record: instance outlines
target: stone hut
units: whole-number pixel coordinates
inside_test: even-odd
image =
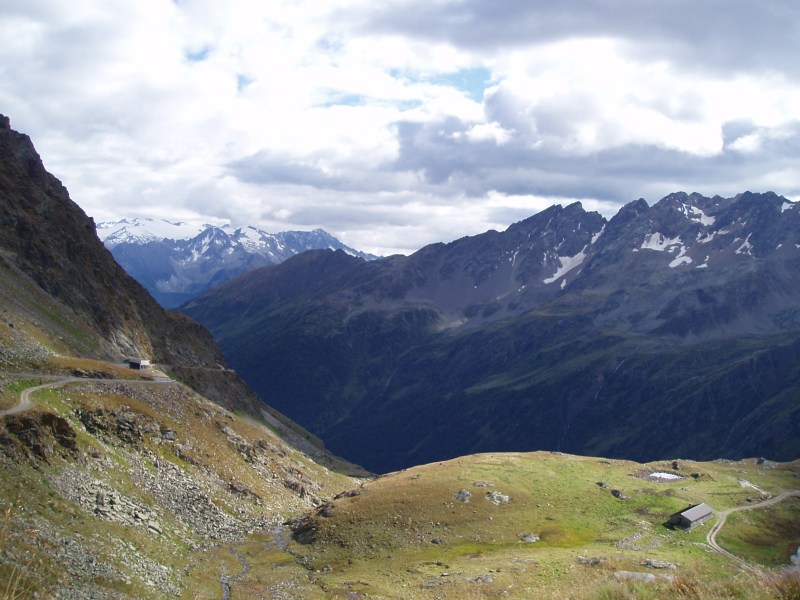
[[[690,530],[710,519],[714,513],[713,509],[705,503],[695,505],[691,505],[685,509],[671,515],[668,524],[688,530]]]

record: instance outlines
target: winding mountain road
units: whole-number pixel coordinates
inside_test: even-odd
[[[50,376],[32,375],[31,377],[41,379],[46,377],[54,379],[50,382],[27,388],[21,391],[19,400],[16,405],[8,409],[0,410],[0,418],[7,416],[23,413],[34,408],[34,404],[31,398],[31,394],[43,389],[58,387],[75,382],[123,383],[146,384],[157,384],[172,383],[172,380],[166,381],[160,381],[128,379],[83,378],[79,377],[59,376]],[[13,374],[17,376],[20,374]]]
[[[716,551],[732,560],[745,570],[758,575],[763,575],[763,570],[726,550],[719,545],[716,540],[718,534],[724,525],[729,514],[740,511],[757,509],[766,507],[780,502],[791,496],[800,496],[800,490],[793,490],[791,491],[785,491],[773,498],[754,504],[736,507],[722,511],[715,511],[718,517],[717,521],[709,531],[706,537],[708,545]]]

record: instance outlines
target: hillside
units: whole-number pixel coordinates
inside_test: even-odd
[[[787,565],[800,540],[800,490],[769,507],[756,508],[763,499],[778,498],[782,491],[797,488],[798,463],[780,465],[762,461],[661,461],[647,464],[543,452],[475,455],[412,468],[376,479],[292,522],[294,540],[287,550],[315,573],[317,582],[332,597],[431,598],[794,598],[797,580],[775,581],[771,587],[746,567],[770,565],[773,575]],[[738,523],[724,526],[717,541],[746,559],[744,565],[710,551],[705,544],[716,519],[688,531],[666,525],[671,515],[701,501],[717,511],[739,509],[728,517]]]
[[[626,205],[610,221],[577,205],[554,206],[508,228],[421,249],[418,253],[367,262],[336,252],[310,252],[221,285],[185,307],[185,312],[209,328],[234,367],[263,398],[326,440],[331,449],[378,472],[484,451],[552,450],[644,460],[675,454],[703,459],[760,455],[787,461],[800,456],[800,312],[800,208],[772,192],[723,198],[675,193],[650,206],[642,199]]]
[[[354,482],[350,474],[363,476],[365,472],[329,454],[316,438],[261,402],[229,368],[207,331],[183,315],[166,312],[117,265],[95,235],[93,225],[54,177],[46,172],[28,137],[11,130],[5,117],[0,126],[0,462],[3,475],[0,510],[0,598],[32,597],[91,598],[161,598],[179,593],[186,585],[185,570],[208,549],[244,538],[251,531],[269,531],[295,512],[310,508]],[[122,359],[130,355],[150,358],[155,369],[132,371]],[[219,574],[214,590],[225,587]]]

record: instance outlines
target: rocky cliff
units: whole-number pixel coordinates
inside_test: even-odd
[[[82,352],[87,356],[118,359],[125,356],[140,356],[174,370],[178,375],[212,398],[230,407],[243,407],[257,415],[262,405],[236,375],[226,370],[224,357],[207,331],[185,315],[162,309],[145,290],[118,265],[96,235],[94,223],[71,198],[61,182],[46,170],[29,137],[13,130],[7,117],[0,119],[0,255],[7,268],[38,286],[46,296],[58,302],[80,322],[75,327],[85,328],[92,341],[83,345]],[[23,306],[33,303],[33,296],[25,296],[22,283],[7,291],[10,299]]]

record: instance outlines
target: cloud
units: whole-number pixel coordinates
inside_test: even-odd
[[[641,196],[653,201],[675,190],[727,195],[750,189],[800,196],[800,131],[799,10],[793,1],[583,0],[568,5],[544,1],[412,0],[322,2],[295,0],[213,2],[209,0],[76,0],[68,5],[52,0],[1,2],[0,110],[12,118],[12,126],[31,135],[46,164],[90,215],[102,220],[124,216],[158,216],[252,224],[275,230],[323,227],[353,246],[380,253],[410,252],[425,244],[504,227],[555,202],[579,201],[610,216],[619,205]]]
[[[646,59],[667,57],[693,69],[707,69],[740,72],[763,68],[797,74],[798,64],[794,59],[800,46],[796,33],[800,24],[800,12],[791,1],[713,0],[705,3],[688,0],[620,0],[613,2],[598,0],[577,0],[568,4],[541,0],[522,2],[514,0],[499,0],[489,3],[478,0],[431,1],[396,1],[378,3],[364,13],[360,26],[364,34],[379,32],[412,37],[438,43],[446,41],[458,48],[495,55],[569,39],[593,37],[625,40],[631,53]]]

